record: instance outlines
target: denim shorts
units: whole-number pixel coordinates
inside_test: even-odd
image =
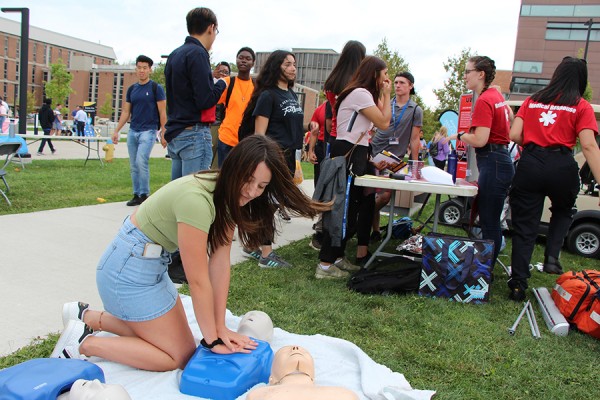
[[[143,232],[133,225],[127,216],[114,241],[109,245],[98,263],[96,277],[98,289],[105,310],[121,320],[138,322],[156,319],[171,310],[175,305],[178,294],[176,289],[167,272],[170,255],[164,250],[159,258],[146,258],[142,256],[146,243],[153,243]]]

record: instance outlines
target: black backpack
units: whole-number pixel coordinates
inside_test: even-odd
[[[217,104],[216,107],[216,120],[215,124],[221,124],[224,119],[225,119],[226,114],[226,110],[228,106],[229,102],[235,83],[235,76],[230,78],[230,83],[227,89],[225,103],[223,104]]]
[[[420,258],[401,256],[394,256],[396,257],[387,258],[372,268],[366,270],[362,269],[351,276],[347,285],[349,289],[364,294],[381,294],[385,295],[395,293],[409,293],[418,291],[421,277],[422,263]]]
[[[256,104],[255,102],[253,106],[248,105],[244,113],[240,126],[238,130],[238,140],[240,141],[249,136],[255,134],[255,117],[251,114],[253,114]],[[275,100],[274,95],[270,89],[266,89],[270,96],[273,103]],[[256,82],[255,87],[256,89]]]

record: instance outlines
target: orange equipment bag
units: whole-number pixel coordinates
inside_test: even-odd
[[[600,339],[600,271],[592,270],[585,270],[580,272],[568,272],[561,275],[557,280],[551,295],[556,305],[568,322],[575,325],[577,329],[594,337]]]

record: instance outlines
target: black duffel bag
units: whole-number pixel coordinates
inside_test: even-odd
[[[350,278],[347,285],[350,290],[365,294],[382,294],[384,295],[397,293],[400,294],[418,292],[422,266],[420,258],[414,257],[396,256],[387,258],[368,269],[362,269],[353,274]]]

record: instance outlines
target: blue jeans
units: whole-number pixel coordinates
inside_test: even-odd
[[[150,182],[149,169],[149,158],[156,139],[156,130],[137,131],[130,129],[127,138],[127,144],[129,156],[131,175],[134,195],[150,194],[150,190],[149,186]]]
[[[501,222],[501,215],[506,197],[514,175],[514,167],[507,150],[490,150],[478,152],[476,157],[479,174],[478,183],[479,187],[478,192],[478,206],[480,223],[482,231],[482,235],[484,239],[493,240],[495,246],[493,262],[494,264],[499,254],[502,241]]]
[[[225,159],[233,147],[224,143],[219,140],[218,139],[217,149],[217,153],[218,157],[217,162],[218,160],[218,166],[220,169]]]
[[[160,256],[151,258],[143,256],[146,243],[153,243],[142,231],[133,225],[128,216],[113,241],[108,245],[97,266],[96,277],[98,291],[102,300],[105,310],[121,320],[128,321],[145,321],[155,319],[166,313],[174,307],[178,296],[177,291],[167,272],[170,257],[169,253],[163,250]]]
[[[169,142],[167,149],[172,162],[172,170],[171,179],[174,180],[183,176],[203,170],[209,169],[212,162],[212,137],[209,125],[197,124],[194,127],[187,128],[176,137]]]

